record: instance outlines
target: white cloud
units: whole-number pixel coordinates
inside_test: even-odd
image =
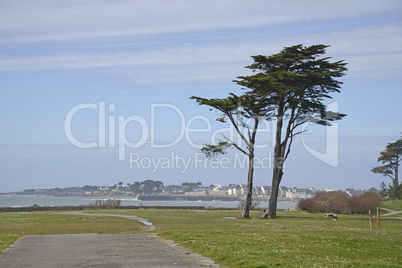
[[[46,0],[27,0],[23,1],[0,1],[0,41],[4,43],[13,42],[40,42],[73,40],[78,41],[90,40],[94,38],[113,38],[149,34],[160,34],[232,28],[230,29],[264,26],[269,26],[281,23],[293,23],[307,21],[355,18],[362,16],[375,16],[384,12],[392,13],[402,10],[402,4],[399,0],[372,1],[368,5],[366,1],[330,1],[316,0],[307,2],[295,1],[268,1],[264,0],[244,1],[215,1],[211,0],[197,1],[178,0],[166,2],[162,0],[144,1],[100,1],[90,0],[82,1],[60,0],[56,1]]]
[[[402,24],[386,24],[374,27],[365,27],[353,29],[339,29],[325,33],[317,32],[288,36],[282,34],[279,38],[275,35],[234,41],[223,39],[218,42],[195,44],[185,43],[181,45],[158,46],[149,48],[115,47],[111,50],[99,49],[88,52],[84,49],[77,52],[68,52],[53,54],[36,54],[26,57],[10,57],[3,56],[0,60],[0,70],[7,71],[32,70],[52,70],[75,69],[110,68],[127,69],[124,73],[129,73],[138,82],[148,82],[157,79],[162,83],[172,83],[180,81],[218,81],[222,79],[232,79],[244,72],[244,66],[251,63],[250,55],[263,54],[268,55],[279,52],[283,46],[301,43],[308,45],[320,43],[329,44],[328,55],[337,59],[345,59],[349,64],[348,77],[370,77],[374,75],[385,78],[399,76],[401,71],[402,49]]]
[[[215,62],[229,62],[238,61],[239,57],[248,56],[248,52],[253,50],[251,47],[247,48],[242,44],[237,45],[219,44],[221,45],[191,46],[168,47],[152,50],[114,51],[111,52],[67,53],[52,55],[39,55],[23,58],[12,58],[0,60],[0,70],[43,70],[66,69],[79,69],[105,67],[134,66],[143,66],[141,67],[168,65],[172,66],[179,65],[213,64]]]
[[[328,50],[328,55],[332,57],[336,60],[345,60],[348,64],[348,70],[347,77],[384,78],[399,77],[402,70],[402,65],[400,64],[402,60],[402,24],[398,23],[391,23],[374,26],[368,26],[352,29],[343,29],[325,33],[313,33],[304,37],[312,43],[319,43],[330,44],[331,46]]]
[[[245,72],[243,67],[251,62],[250,55],[261,54],[268,55],[278,52],[285,46],[301,43],[308,45],[322,43],[331,45],[327,53],[335,59],[345,59],[349,64],[348,77],[397,77],[402,70],[400,65],[402,52],[402,25],[397,23],[382,24],[352,28],[347,24],[336,24],[342,19],[374,16],[383,12],[397,11],[402,5],[400,1],[373,1],[370,6],[363,1],[309,1],[315,8],[296,1],[285,1],[273,4],[268,1],[254,1],[245,3],[241,1],[202,1],[198,2],[180,1],[171,1],[168,6],[165,1],[56,1],[0,1],[0,42],[9,46],[16,41],[22,53],[16,51],[11,54],[0,53],[0,71],[60,70],[77,69],[114,68],[119,77],[142,84],[153,82],[173,84],[183,82],[208,82],[228,81]],[[319,23],[329,23],[328,26],[303,29],[285,23],[315,21]],[[41,42],[51,41],[37,50],[30,50],[30,41]],[[226,28],[234,30],[248,27],[250,31],[213,31]],[[257,26],[263,26],[264,31],[255,31]],[[278,24],[283,31],[278,31],[274,24]],[[58,44],[53,41],[69,41]],[[195,34],[197,40],[191,40]],[[206,30],[203,34],[197,31]]]

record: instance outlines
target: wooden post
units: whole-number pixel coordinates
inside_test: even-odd
[[[372,213],[370,209],[369,212],[369,218],[370,228],[370,232],[372,229]]]
[[[379,227],[380,223],[379,218],[379,209],[377,206],[377,222],[376,220],[377,224],[377,229],[379,232]]]

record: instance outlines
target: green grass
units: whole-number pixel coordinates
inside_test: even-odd
[[[397,204],[393,204],[393,201],[389,200],[391,201],[385,201],[380,204],[380,207],[383,207],[389,209],[398,211],[402,211],[402,200],[397,200]]]
[[[379,230],[375,229],[370,232],[368,216],[341,215],[339,221],[334,221],[324,218],[322,213],[312,214],[301,212],[279,212],[276,219],[225,219],[221,217],[237,217],[240,211],[174,210],[140,209],[138,210],[127,210],[89,211],[87,212],[136,215],[148,220],[158,227],[155,232],[164,238],[171,239],[185,247],[189,248],[198,253],[211,258],[219,264],[226,267],[271,267],[275,266],[284,267],[402,267],[402,219],[385,217],[381,219],[382,226]],[[68,215],[54,215],[48,212],[33,212],[29,213],[0,213],[0,248],[4,248],[17,238],[25,234],[36,233],[60,233],[105,232],[109,233],[134,232],[139,230],[138,224],[125,230],[123,222],[127,225],[128,220],[119,218],[74,216]],[[251,217],[258,217],[257,212],[253,212]]]
[[[402,220],[393,218],[382,218],[380,222],[384,225],[379,230],[375,229],[370,232],[368,216],[341,215],[340,221],[333,221],[325,218],[323,213],[312,214],[303,212],[279,212],[277,219],[222,219],[222,217],[237,217],[240,211],[210,211],[141,209],[134,211],[114,211],[114,213],[134,214],[147,219],[159,228],[156,232],[162,237],[173,240],[180,244],[214,260],[221,265],[232,267],[271,267],[275,266],[290,267],[402,267],[401,257],[402,243]],[[253,212],[252,217],[258,217],[257,212]]]
[[[0,254],[11,244],[21,237],[28,234],[57,234],[80,233],[131,233],[139,231],[142,225],[136,221],[122,218],[112,217],[93,217],[55,214],[52,212],[45,211],[47,212],[14,212],[0,213]]]

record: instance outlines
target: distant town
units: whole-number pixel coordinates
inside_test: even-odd
[[[146,181],[125,184],[121,182],[112,186],[92,186],[88,185],[81,187],[55,188],[49,189],[28,189],[21,192],[14,192],[10,194],[25,195],[41,195],[64,196],[95,196],[116,198],[126,196],[132,196],[140,200],[238,200],[243,199],[246,195],[247,184],[230,184],[226,186],[220,184],[204,186],[199,182],[185,182],[180,185],[164,185],[161,181],[145,180]],[[280,186],[278,199],[283,200],[299,200],[314,197],[315,193],[319,191],[338,191],[335,189],[322,189],[289,187]],[[268,200],[271,194],[271,186],[253,186],[253,198],[260,200]],[[358,195],[368,191],[373,192],[379,192],[374,187],[364,190],[356,190],[352,188],[348,188],[344,191],[351,196]]]

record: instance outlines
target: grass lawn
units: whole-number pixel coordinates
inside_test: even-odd
[[[386,201],[381,203],[380,206],[381,207],[387,208],[392,210],[401,211],[402,211],[402,200],[397,200],[397,204],[392,204],[394,203],[390,200],[391,201]]]
[[[0,254],[11,244],[21,237],[28,234],[57,234],[80,233],[133,233],[138,231],[142,228],[142,224],[132,220],[122,218],[108,217],[93,217],[55,214],[52,212],[47,211],[45,212],[12,212],[0,213]]]
[[[302,212],[279,212],[276,219],[225,219],[221,217],[237,217],[240,211],[210,211],[142,209],[137,211],[114,211],[115,213],[134,214],[147,219],[158,227],[156,231],[160,236],[170,239],[196,252],[209,257],[221,265],[232,267],[270,267],[274,266],[295,267],[402,267],[402,220],[397,218],[381,218],[382,228],[370,231],[369,226],[368,216],[340,215],[340,221],[325,219],[322,213],[313,214]],[[258,213],[254,211],[252,217],[257,217]]]
[[[237,217],[240,211],[174,210],[140,209],[138,210],[120,210],[96,211],[96,213],[108,213],[134,215],[146,218],[159,228],[154,232],[165,238],[171,239],[184,246],[212,259],[224,267],[271,267],[275,266],[290,267],[402,267],[402,218],[382,218],[381,222],[383,226],[370,232],[368,216],[341,215],[339,221],[326,220],[322,213],[313,214],[302,212],[279,212],[276,219],[225,219],[221,217]],[[94,217],[63,215],[53,215],[48,212],[32,212],[28,213],[0,213],[0,247],[4,248],[19,236],[32,233],[65,233],[96,232],[119,233],[139,231],[138,225],[131,223],[131,227],[127,228],[127,220],[118,218]],[[258,217],[257,212],[253,212],[251,217]]]

